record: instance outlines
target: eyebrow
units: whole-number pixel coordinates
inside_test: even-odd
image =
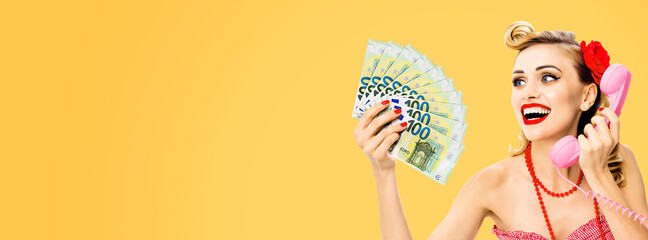
[[[544,68],[554,68],[558,70],[558,71],[562,73],[562,71],[560,69],[553,65],[541,65],[543,66],[538,66],[536,69],[536,71],[538,71]],[[523,75],[524,71],[522,70],[516,70],[513,73],[513,74],[518,73],[522,73]]]

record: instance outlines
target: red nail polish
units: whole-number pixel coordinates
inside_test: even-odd
[[[403,127],[407,126],[407,122],[402,122],[400,125]]]
[[[389,102],[389,100],[386,100],[381,102],[383,106],[384,105],[387,105]]]
[[[393,113],[400,114],[402,110],[401,109],[397,109],[393,111],[395,112]]]
[[[599,111],[601,111],[605,108],[599,108]]]

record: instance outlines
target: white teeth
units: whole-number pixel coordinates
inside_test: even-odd
[[[523,114],[535,113],[546,114],[550,113],[550,110],[548,109],[543,108],[539,107],[533,107],[531,108],[527,108],[523,110]]]

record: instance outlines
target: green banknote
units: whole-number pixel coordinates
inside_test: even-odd
[[[456,121],[465,122],[466,112],[467,108],[465,105],[424,101],[416,99],[408,98],[400,96],[389,96],[388,99],[392,102],[401,105],[416,109],[443,117],[455,120]]]
[[[454,81],[452,81],[452,87],[446,86],[450,83],[446,82],[435,84],[434,83],[445,80],[446,75],[445,74],[440,66],[436,66],[427,72],[417,77],[415,73],[411,75],[415,78],[409,79],[406,75],[411,72],[409,70],[402,74],[388,86],[378,95],[381,97],[387,95],[392,95],[388,92],[393,92],[396,88],[402,92],[423,86],[433,84],[432,87],[436,87],[442,91],[454,91]],[[375,103],[376,95],[370,99],[363,97],[355,108],[354,118],[360,118],[367,109]],[[440,91],[431,90],[423,90],[421,91],[434,92],[438,92]],[[417,71],[412,71],[416,73]]]
[[[442,91],[455,91],[453,78],[446,78],[445,74],[443,74],[440,66],[433,70],[415,79],[402,83],[398,81],[394,81],[390,86],[386,87],[384,91],[381,93],[386,95],[393,91],[399,91],[403,92],[407,90],[421,88],[419,87],[431,86],[439,88]]]
[[[392,96],[398,96],[425,101],[443,103],[458,104],[462,104],[462,96],[463,96],[461,91],[434,92],[418,92],[415,90],[410,90],[410,91],[398,94]]]
[[[468,124],[467,123],[458,121],[451,119],[446,118],[433,114],[416,109],[400,105],[393,102],[389,105],[388,110],[394,110],[398,108],[402,109],[402,113],[407,115],[411,117],[442,134],[449,137],[455,141],[462,142],[466,132]]]
[[[420,103],[424,105],[430,102],[458,105],[462,104],[462,91],[440,92],[423,94],[413,93],[413,90],[407,92],[396,95],[392,95],[376,98],[368,104],[364,106],[368,109],[374,105],[385,100],[390,100],[394,98],[399,97],[405,99],[416,100]],[[411,104],[417,104],[415,102]]]
[[[467,107],[465,105],[457,104],[435,102],[416,99],[412,96],[386,96],[383,100],[388,100],[408,107],[417,109],[422,111],[427,112],[440,116],[458,121],[464,122],[466,114]]]
[[[405,96],[409,98],[413,98],[425,101],[432,101],[445,103],[462,104],[462,93],[459,91],[455,91],[453,79],[447,79],[436,82],[421,82],[422,86],[415,80],[411,81],[411,85],[406,84],[388,93],[382,92],[380,96],[376,96],[372,99],[360,106],[359,109],[362,113],[365,111],[376,103],[381,101],[386,100],[385,96]]]
[[[386,127],[403,122],[408,122],[407,128],[401,132],[400,137],[390,148],[390,155],[406,164],[427,176],[444,185],[448,178],[464,148],[464,145],[439,132],[406,114],[401,114],[398,119],[393,121]],[[399,108],[395,105],[390,108]]]
[[[373,91],[373,89],[387,72],[392,65],[404,49],[405,48],[391,41],[389,41],[380,59],[375,71],[373,73],[370,81],[368,85],[367,90],[369,92]]]
[[[441,67],[442,66],[436,66],[421,74],[416,70],[411,68],[389,84],[384,89],[379,96],[383,96],[389,93],[398,89],[402,92],[405,89],[411,89],[445,80],[446,76]]]
[[[411,81],[410,84],[406,84],[399,87],[395,89],[386,89],[378,95],[374,97],[383,97],[387,95],[400,95],[398,94],[414,91],[415,94],[424,94],[431,93],[444,92],[455,91],[454,85],[454,81],[451,79],[447,79],[436,82],[418,82],[415,80]]]
[[[416,61],[421,58],[421,54],[415,49],[411,45],[407,45],[394,62],[389,68],[383,76],[381,80],[375,83],[375,85],[371,91],[367,91],[363,97],[363,99],[369,99],[378,94],[390,83],[396,78],[400,76],[404,72]]]
[[[371,77],[376,67],[387,44],[382,42],[370,39],[367,46],[359,83],[354,104],[354,113],[359,101],[364,94]]]
[[[381,79],[397,58],[404,49],[403,47],[391,41],[389,41],[386,46],[373,73],[367,86],[363,95],[362,93],[361,99],[369,92],[373,91],[373,89]],[[358,102],[354,109],[358,109],[357,108],[360,102]]]

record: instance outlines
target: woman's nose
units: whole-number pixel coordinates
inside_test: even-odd
[[[538,87],[533,83],[529,83],[525,86],[524,91],[524,100],[533,99],[537,98],[539,93],[538,92]]]

